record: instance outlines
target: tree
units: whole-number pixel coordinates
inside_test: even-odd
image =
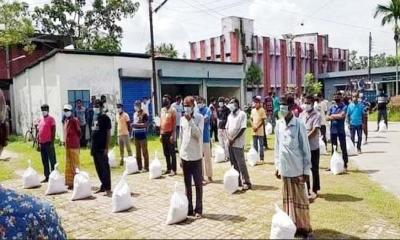
[[[378,4],[375,11],[374,18],[377,18],[378,16],[382,16],[381,24],[384,26],[387,24],[393,23],[394,21],[394,38],[396,46],[396,60],[398,57],[398,44],[400,31],[398,23],[399,23],[400,17],[400,0],[390,0],[386,5],[382,4]],[[399,65],[397,60],[396,63],[396,95],[398,95],[398,83],[399,79],[398,72],[398,67]]]
[[[169,44],[165,43],[161,43],[161,44],[155,46],[155,56],[158,57],[177,58],[178,58],[178,52],[175,48],[174,44],[170,43]],[[146,52],[147,54],[151,54],[150,43],[146,48]]]
[[[245,79],[246,85],[252,85],[252,89],[254,89],[254,85],[257,85],[257,91],[261,83],[262,75],[262,71],[259,65],[258,65],[253,62],[252,62],[246,72]]]
[[[50,4],[46,4],[42,7],[35,7],[33,15],[36,25],[42,33],[62,35],[70,38],[75,49],[92,50],[108,52],[119,52],[121,49],[121,42],[123,30],[119,23],[124,18],[132,18],[139,7],[139,3],[131,0],[94,0],[93,4],[88,8],[84,0],[52,0]]]
[[[313,77],[315,76],[311,73],[307,73],[305,76],[304,87],[304,93],[308,95],[312,95],[316,94],[321,93],[322,88],[322,84]]]

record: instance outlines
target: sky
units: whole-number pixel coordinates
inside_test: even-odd
[[[297,34],[301,33],[318,32],[322,34],[329,34],[329,46],[334,47],[355,50],[361,55],[368,55],[368,36],[371,31],[373,42],[372,54],[384,53],[393,55],[395,51],[392,26],[381,27],[380,18],[374,19],[373,15],[377,4],[386,2],[389,0],[169,0],[154,16],[154,35],[156,44],[162,42],[173,43],[179,52],[180,57],[184,52],[189,57],[189,42],[201,40],[221,35],[221,18],[228,16],[236,16],[254,19],[255,35],[281,38],[282,34],[289,33]],[[148,10],[148,0],[137,0],[140,4],[139,10],[133,18],[125,19],[121,22],[124,32],[124,37],[122,41],[122,51],[142,53],[150,41]],[[49,0],[27,0],[29,4],[36,6],[51,1]],[[153,7],[157,6],[164,0],[154,0]],[[90,4],[93,0],[87,0]]]

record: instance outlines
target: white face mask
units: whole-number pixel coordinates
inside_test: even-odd
[[[122,113],[122,108],[117,108],[118,113]]]
[[[231,103],[227,105],[229,106],[228,107],[231,112],[233,112],[237,109],[236,108],[235,104]]]
[[[289,107],[285,105],[281,105],[280,108],[280,114],[284,117],[286,117],[289,112],[288,108]]]
[[[45,117],[48,116],[48,111],[42,111],[42,115]]]
[[[199,103],[198,106],[199,109],[201,109],[205,107],[205,104],[201,103]]]
[[[224,103],[222,102],[220,102],[218,103],[219,107],[223,107],[224,105]]]
[[[184,109],[185,113],[190,115],[191,113],[192,115],[193,109],[192,107],[191,107],[184,107]]]
[[[309,112],[313,110],[313,106],[310,104],[305,104],[305,109],[308,113]]]
[[[134,107],[135,112],[137,112],[141,109],[137,106]]]
[[[65,115],[67,118],[71,117],[72,113],[71,111],[67,111],[66,110]]]
[[[100,112],[100,108],[93,108],[93,112],[96,114],[99,114]]]

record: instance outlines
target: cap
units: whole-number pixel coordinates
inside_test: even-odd
[[[63,109],[66,110],[72,111],[72,106],[69,104],[65,104]]]
[[[262,100],[261,96],[257,96],[253,99],[256,101],[261,102],[261,98]]]

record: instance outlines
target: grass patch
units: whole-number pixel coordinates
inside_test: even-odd
[[[400,112],[396,111],[389,111],[388,114],[388,121],[395,122],[400,122]],[[377,113],[376,111],[370,114],[369,115],[368,120],[371,121],[377,121]]]

